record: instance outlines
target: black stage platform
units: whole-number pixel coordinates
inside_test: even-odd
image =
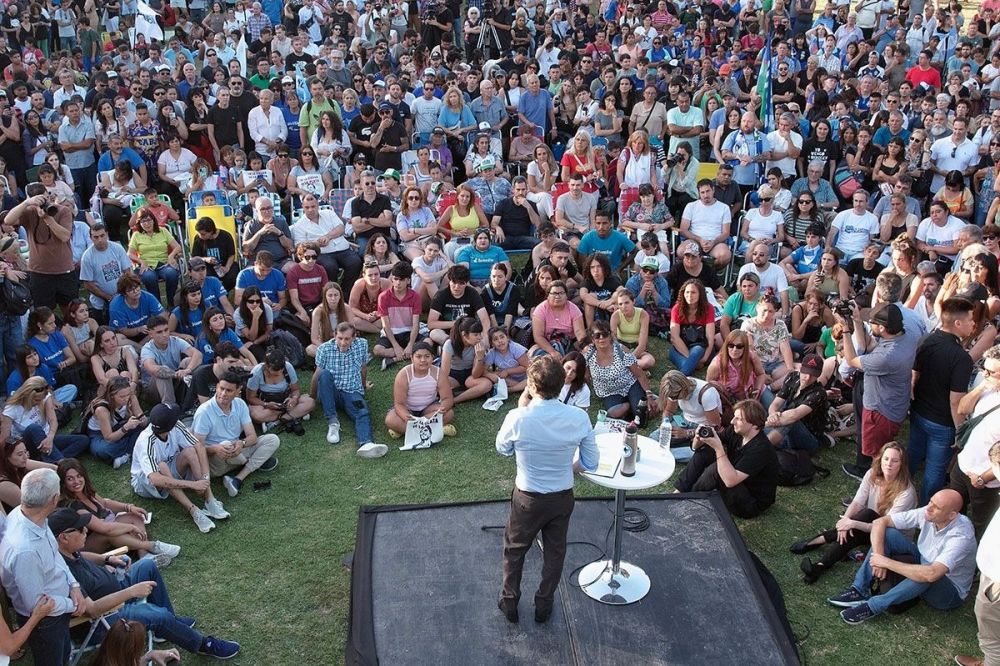
[[[623,559],[644,568],[653,584],[647,597],[628,606],[608,606],[588,598],[578,587],[574,569],[598,558],[606,543],[610,557],[613,499],[578,499],[570,527],[569,540],[592,542],[601,549],[586,544],[570,545],[553,615],[544,626],[533,621],[533,596],[539,580],[541,555],[537,545],[526,556],[519,625],[508,624],[496,606],[501,577],[502,530],[481,528],[505,524],[510,502],[361,508],[352,576],[350,622],[345,658],[347,664],[487,666],[497,664],[563,665],[578,664],[730,664],[761,665],[798,664],[797,656],[738,532],[718,496],[676,495],[652,498],[628,498],[627,507],[641,509],[651,519],[647,531],[624,533]]]

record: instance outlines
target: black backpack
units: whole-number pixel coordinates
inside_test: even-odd
[[[831,473],[828,469],[815,465],[807,452],[801,450],[779,449],[776,452],[779,464],[778,484],[782,486],[798,486],[810,484],[815,477],[826,478]]]
[[[7,315],[14,316],[20,316],[25,314],[29,310],[33,303],[33,299],[29,287],[23,282],[15,282],[9,279],[5,279],[0,285],[0,312]]]

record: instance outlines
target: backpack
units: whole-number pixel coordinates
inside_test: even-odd
[[[704,387],[698,392],[697,399],[699,405],[702,405],[702,399],[705,392],[710,388],[714,388],[719,396],[720,400],[721,428],[725,428],[730,426],[734,413],[734,404],[728,394],[719,382],[710,381],[706,381]]]
[[[305,361],[305,351],[303,346],[294,335],[284,330],[278,329],[273,331],[268,335],[267,342],[267,347],[276,347],[282,350],[287,361],[294,367],[298,369],[302,367]]]
[[[815,465],[807,452],[801,450],[777,449],[776,452],[779,465],[778,484],[782,486],[798,486],[810,484],[815,477],[826,478],[831,473],[828,469]]]
[[[29,287],[23,282],[15,282],[6,278],[0,285],[0,312],[6,315],[13,316],[20,316],[25,314],[31,307],[33,303],[33,299]]]

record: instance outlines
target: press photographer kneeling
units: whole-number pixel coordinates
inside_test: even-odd
[[[744,518],[751,518],[760,514],[774,503],[779,469],[778,459],[774,449],[764,433],[766,414],[763,406],[755,400],[743,400],[735,405],[732,425],[719,436],[709,426],[699,426],[693,442],[694,454],[674,486],[679,492],[718,491],[732,514]]]

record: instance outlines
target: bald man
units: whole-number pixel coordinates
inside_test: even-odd
[[[960,606],[970,590],[976,566],[976,543],[974,529],[969,519],[960,513],[963,504],[961,494],[946,488],[933,495],[926,507],[884,516],[872,523],[871,548],[855,577],[852,587],[827,601],[833,605],[844,608],[840,615],[848,624],[859,624],[878,615],[891,607],[921,598],[932,608],[950,610]],[[872,583],[893,577],[899,581],[887,592],[871,596]],[[902,531],[920,529],[918,541],[914,544]]]

